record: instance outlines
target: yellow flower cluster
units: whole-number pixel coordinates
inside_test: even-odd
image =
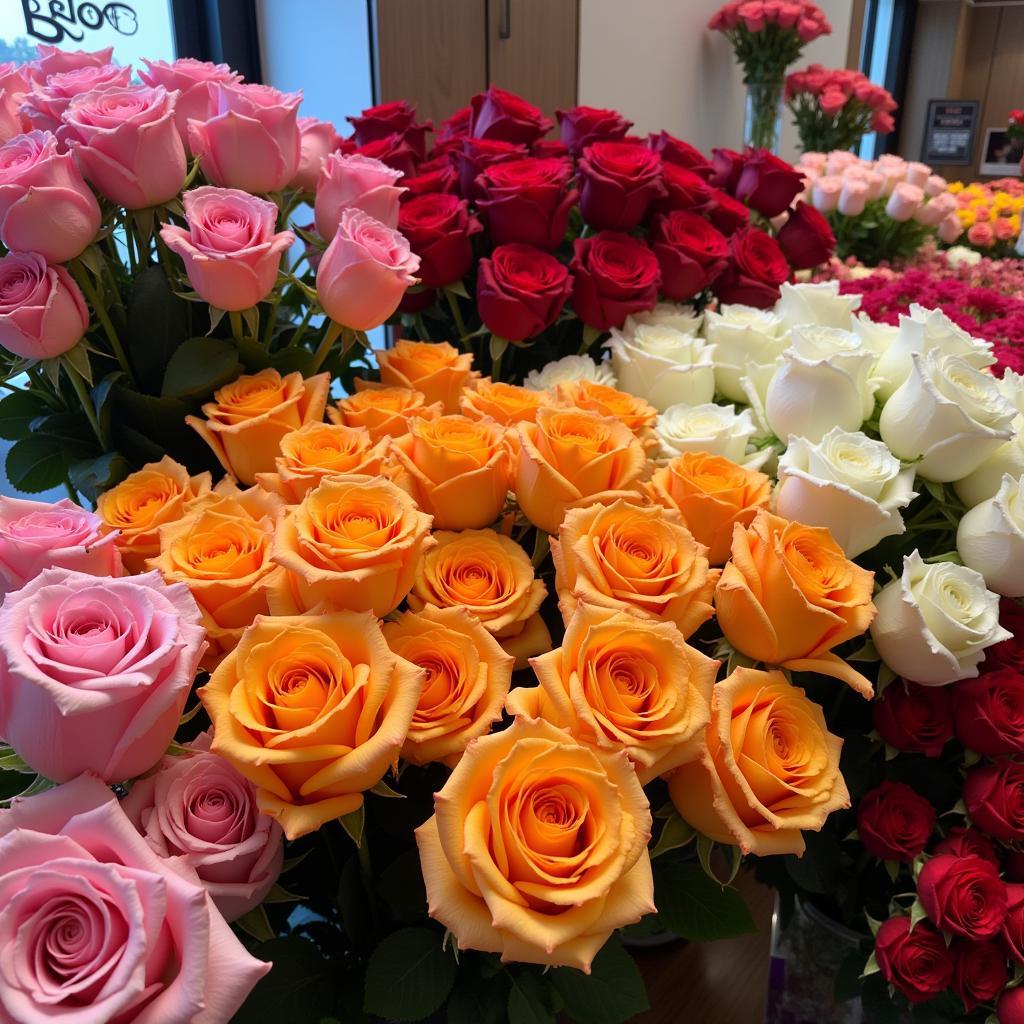
[[[980,223],[995,224],[1005,222],[998,234],[1014,238],[1020,233],[1021,216],[1024,211],[1024,188],[1019,181],[1008,182],[999,181],[992,183],[973,183],[953,182],[947,189],[959,199],[958,216],[963,227],[967,230]]]

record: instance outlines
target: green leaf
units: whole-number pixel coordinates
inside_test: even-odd
[[[448,1024],[505,1024],[508,998],[508,987],[503,976],[491,979],[459,979],[448,1000],[446,1008]]]
[[[406,795],[391,788],[382,778],[371,787],[369,791],[384,798],[395,799],[406,799]]]
[[[232,1024],[277,1024],[298,1019],[315,1020],[330,1016],[334,1011],[339,967],[323,958],[315,945],[304,939],[294,936],[263,942],[254,951],[261,959],[273,962],[273,969],[259,981],[244,1004],[231,1019]]]
[[[6,396],[0,402],[0,439],[16,441],[27,437],[31,434],[30,423],[46,411],[47,407],[44,401],[36,394],[26,391],[20,391]]]
[[[184,340],[176,349],[166,365],[161,391],[163,397],[189,398],[206,396],[221,386],[237,378],[242,371],[237,352],[232,344],[221,339],[208,337],[197,337]]]
[[[650,852],[650,857],[653,859],[670,851],[686,845],[694,839],[697,833],[673,808],[663,826],[657,842]]]
[[[352,840],[356,847],[360,847],[362,843],[365,825],[365,802],[358,809],[338,818],[339,822],[344,830]]]
[[[665,926],[678,935],[693,941],[707,941],[756,932],[754,921],[741,895],[733,888],[721,885],[708,876],[698,864],[672,863],[656,872],[656,902],[660,919]]]
[[[49,436],[69,459],[78,459],[95,456],[99,447],[96,437],[84,413],[70,412],[62,412],[41,416],[32,422],[32,435],[41,434]]]
[[[55,440],[43,434],[37,433],[16,442],[8,452],[5,465],[7,477],[16,490],[29,494],[41,492],[61,485],[65,478],[65,463],[63,453]]]
[[[301,901],[302,897],[288,891],[278,883],[275,883],[264,898],[262,903],[288,903]]]
[[[442,937],[439,932],[424,928],[406,928],[393,933],[381,942],[370,957],[366,972],[364,1005],[365,1011],[395,1022],[417,1021],[435,1012],[444,1002],[453,987],[457,970],[455,958],[442,949]]]
[[[125,478],[131,472],[131,466],[125,457],[118,452],[108,452],[91,459],[77,460],[70,465],[68,471],[72,484],[78,492],[94,503],[102,492],[109,489]]]
[[[499,360],[509,345],[509,340],[492,334],[489,344],[489,353],[492,360]]]
[[[378,893],[399,915],[425,915],[427,911],[427,899],[418,854],[415,849],[409,849],[402,853],[381,872],[377,888]]]
[[[90,387],[92,384],[92,370],[88,354],[84,343],[79,343],[62,354],[59,358],[64,362],[69,373],[76,372]]]
[[[244,932],[257,940],[262,942],[272,940],[275,934],[263,907],[259,905],[235,920],[234,924]]]
[[[508,1024],[554,1024],[556,1019],[554,1009],[551,1005],[550,990],[541,974],[528,969],[510,972],[512,984],[507,1003]]]
[[[160,386],[166,366],[177,348],[190,334],[190,304],[174,294],[160,266],[153,265],[140,270],[134,277],[127,308],[127,330],[123,338],[133,367],[144,391],[156,393]]]
[[[590,1024],[622,1024],[649,1008],[644,981],[634,960],[617,939],[613,938],[605,944],[592,963],[590,976],[572,968],[557,968],[550,973],[551,982],[563,1000],[565,1012],[575,1019]]]

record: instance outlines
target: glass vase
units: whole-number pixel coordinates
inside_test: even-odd
[[[773,82],[747,83],[744,126],[744,145],[751,147],[765,149],[777,155],[782,131],[783,91],[783,81]]]

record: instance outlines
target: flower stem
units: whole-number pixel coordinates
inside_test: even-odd
[[[329,325],[325,334],[314,354],[309,373],[313,374],[317,372],[328,356],[335,341],[346,332],[346,328],[334,321],[329,321]]]
[[[241,313],[237,311],[229,311],[229,319],[232,335],[238,344],[243,342],[245,338],[244,326]]]
[[[110,344],[116,359],[132,386],[137,385],[127,356],[101,297],[89,277],[89,272],[78,260],[68,264],[74,278],[86,296],[102,327]]]
[[[106,451],[107,445],[94,408],[93,402],[85,381],[72,367],[65,363],[65,370],[70,378],[84,412],[93,430],[102,450]]]
[[[446,288],[444,291],[458,332],[460,347],[468,344],[466,336],[466,328],[459,308],[458,299],[450,289]]]

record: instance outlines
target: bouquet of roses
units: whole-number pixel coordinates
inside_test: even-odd
[[[970,183],[954,182],[949,185],[949,191],[955,195],[959,204],[957,214],[966,233],[966,244],[984,254],[995,257],[1013,256],[1021,230],[1021,215],[1024,210],[1024,184],[1018,179],[1000,179],[995,181]]]

